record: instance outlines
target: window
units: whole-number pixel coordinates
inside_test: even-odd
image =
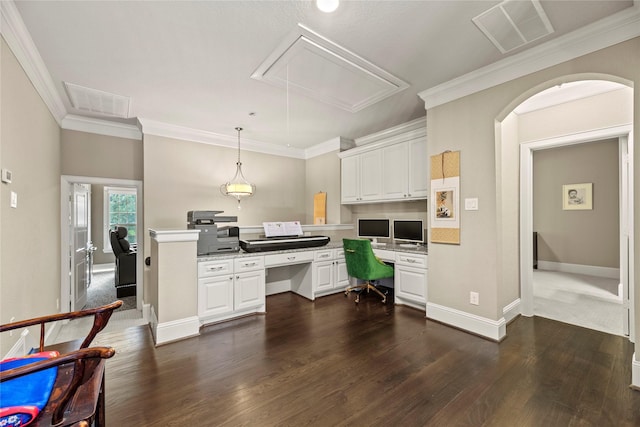
[[[104,243],[104,252],[112,252],[110,242],[109,231],[119,226],[127,227],[127,239],[131,245],[137,244],[137,226],[136,222],[137,214],[137,194],[135,188],[117,187],[104,187],[104,218],[103,216],[105,234]]]

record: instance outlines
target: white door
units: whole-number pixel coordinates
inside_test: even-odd
[[[234,310],[240,310],[250,308],[259,307],[265,304],[265,289],[266,285],[265,280],[265,270],[258,270],[260,271],[245,272],[236,275],[234,285]]]
[[[89,281],[88,272],[89,267],[88,262],[88,249],[90,245],[90,198],[91,200],[90,187],[88,184],[73,184],[71,193],[70,220],[70,264],[72,268],[70,270],[70,278],[71,300],[72,304],[71,311],[81,310],[87,302],[87,290]]]

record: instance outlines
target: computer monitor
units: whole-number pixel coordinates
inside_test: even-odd
[[[390,219],[366,219],[360,218],[357,222],[357,233],[359,238],[364,238],[373,239],[373,242],[377,242],[377,238],[390,238]]]
[[[420,244],[424,242],[424,237],[423,220],[408,220],[402,219],[402,220],[393,220],[393,237],[394,241],[415,243],[416,244]]]

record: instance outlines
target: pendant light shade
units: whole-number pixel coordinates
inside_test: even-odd
[[[240,133],[243,129],[239,127],[234,128],[238,133],[238,156],[236,173],[232,179],[220,187],[220,190],[223,195],[234,197],[238,202],[238,209],[240,209],[240,204],[241,198],[252,196],[255,191],[255,185],[249,183],[243,175],[242,170],[242,164],[240,160]]]

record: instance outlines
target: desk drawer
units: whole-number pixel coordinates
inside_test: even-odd
[[[245,271],[250,271],[264,269],[264,265],[265,265],[263,256],[257,256],[253,257],[244,257],[236,258],[234,268],[235,273],[239,273]]]
[[[329,249],[328,250],[324,250],[314,251],[314,260],[317,261],[323,261],[330,260],[334,258],[334,254],[333,250]]]
[[[308,262],[312,262],[314,259],[314,251],[304,251],[302,252],[294,252],[277,254],[267,255],[265,257],[265,266],[269,267],[271,266],[296,264]]]
[[[379,249],[374,248],[373,251],[376,256],[382,260],[387,262],[391,262],[392,263],[396,261],[396,256],[394,252],[389,250],[385,250]]]
[[[400,252],[396,252],[396,264],[416,267],[421,268],[427,268],[427,255],[419,255],[409,254]]]
[[[228,259],[224,260],[213,261],[199,262],[198,265],[198,278],[202,278],[215,276],[220,275],[233,273],[233,259]]]

